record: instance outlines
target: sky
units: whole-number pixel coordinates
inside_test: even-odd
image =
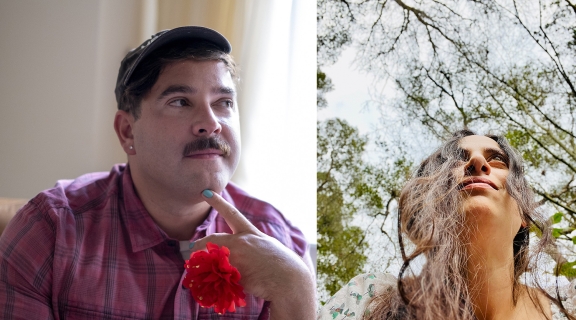
[[[366,101],[370,100],[370,93],[369,88],[373,85],[374,81],[373,77],[359,71],[352,65],[356,52],[354,48],[348,48],[342,52],[342,54],[335,64],[321,68],[327,75],[331,79],[334,86],[334,90],[327,93],[325,97],[328,103],[328,107],[318,111],[318,120],[320,121],[336,117],[345,119],[352,125],[358,128],[360,133],[364,134],[369,133],[370,129],[377,124],[379,113],[375,108],[368,108],[364,106]]]
[[[335,64],[321,67],[322,71],[331,79],[334,90],[326,93],[325,97],[328,103],[327,107],[318,111],[318,120],[321,121],[337,117],[345,120],[351,125],[357,128],[360,134],[369,135],[369,141],[363,159],[373,162],[379,160],[379,155],[382,151],[378,149],[374,143],[374,133],[378,130],[384,130],[381,125],[382,116],[377,106],[373,105],[367,106],[367,102],[371,100],[371,90],[379,90],[390,92],[391,88],[383,81],[378,81],[371,75],[359,71],[353,64],[356,51],[353,47],[344,50]],[[364,267],[366,273],[380,268],[377,264],[389,255],[385,252],[392,249],[384,244],[387,240],[380,235],[379,227],[382,223],[381,219],[375,220],[371,217],[362,214],[354,217],[352,224],[362,227],[370,234],[371,244],[376,248],[371,248],[367,252],[371,257]],[[399,266],[393,263],[387,270],[393,273],[397,272]],[[392,220],[388,219],[387,223],[388,229],[392,228]],[[388,128],[394,130],[395,128]]]
[[[398,141],[403,141],[409,148],[411,155],[416,162],[421,161],[424,157],[432,152],[436,145],[430,144],[428,139],[423,139],[420,132],[415,130],[419,127],[401,125],[400,120],[401,116],[397,111],[388,106],[383,113],[378,102],[373,96],[377,96],[381,99],[394,99],[397,92],[392,84],[381,78],[359,71],[354,62],[357,50],[351,46],[341,52],[341,54],[337,61],[332,65],[320,67],[322,71],[331,79],[334,89],[324,94],[329,106],[317,112],[318,122],[336,117],[346,120],[349,124],[358,129],[359,133],[370,136],[363,159],[373,163],[381,160],[382,151],[374,143],[377,134],[379,140],[393,145]]]

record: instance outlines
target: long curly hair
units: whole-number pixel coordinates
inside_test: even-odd
[[[466,268],[469,257],[465,244],[466,230],[465,222],[466,216],[463,212],[461,194],[457,188],[464,175],[464,170],[457,170],[467,161],[464,152],[459,146],[460,139],[476,134],[468,130],[462,130],[457,132],[437,150],[422,162],[415,174],[406,184],[400,194],[398,213],[398,237],[403,263],[398,276],[397,290],[390,290],[381,294],[374,299],[369,306],[370,312],[365,313],[364,320],[387,319],[412,319],[425,320],[446,319],[471,320],[476,319],[472,302]],[[498,143],[503,152],[507,155],[509,172],[506,183],[507,192],[517,202],[521,218],[527,224],[519,229],[513,241],[514,263],[513,286],[513,303],[517,302],[521,288],[520,277],[534,267],[531,263],[536,263],[546,247],[553,241],[548,225],[538,211],[533,192],[525,179],[521,157],[502,136],[485,135]],[[537,290],[527,290],[530,299],[544,315],[544,309],[536,296],[539,291],[550,299],[570,319],[576,319],[567,312],[559,298],[550,296],[542,287],[537,278],[532,281]],[[541,230],[542,236],[533,249],[529,250],[529,231],[532,225]],[[416,258],[426,260],[418,273],[410,272]],[[405,236],[413,245],[413,249],[407,254]]]

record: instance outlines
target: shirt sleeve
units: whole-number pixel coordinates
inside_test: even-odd
[[[301,256],[304,262],[315,276],[315,272],[316,274],[313,264],[311,256],[310,247],[303,234],[299,229],[287,222],[288,236],[291,241],[291,249],[300,256]]]
[[[361,319],[365,312],[369,304],[376,295],[386,289],[395,286],[396,280],[392,275],[381,273],[370,273],[358,275],[351,280],[324,304],[319,311],[317,320],[350,319]]]
[[[0,238],[0,319],[53,319],[51,304],[52,270],[54,246],[55,241],[54,234],[54,227],[47,216],[41,213],[34,203],[30,202],[22,208],[10,222]]]

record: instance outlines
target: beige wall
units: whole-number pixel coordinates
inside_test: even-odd
[[[108,171],[113,163],[125,161],[125,157],[119,147],[112,129],[112,120],[116,107],[113,92],[119,61],[131,47],[137,45],[140,25],[140,1],[79,1],[71,0],[65,1],[1,0],[0,5],[0,196],[30,198],[40,191],[53,186],[57,179],[72,178],[84,173],[94,171]]]

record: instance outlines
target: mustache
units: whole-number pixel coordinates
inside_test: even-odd
[[[219,137],[204,137],[196,140],[187,144],[184,149],[183,155],[187,157],[190,153],[203,150],[212,149],[220,150],[223,154],[224,157],[228,157],[231,152],[231,148],[229,144],[224,140]]]

